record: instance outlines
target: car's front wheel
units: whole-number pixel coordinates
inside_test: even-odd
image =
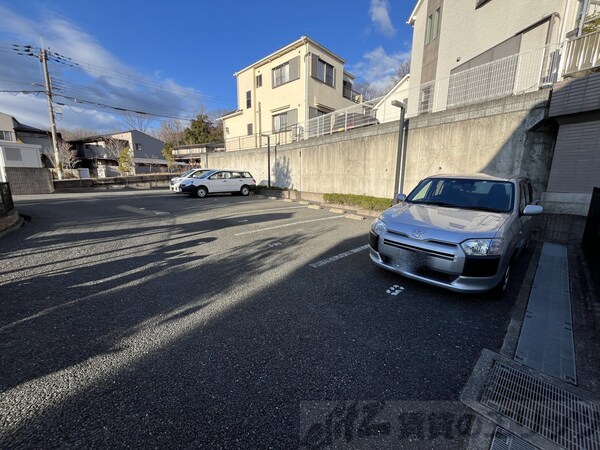
[[[207,189],[203,186],[199,186],[196,191],[196,194],[198,198],[204,198],[208,193]]]
[[[511,265],[509,264],[506,268],[502,277],[502,278],[498,284],[491,292],[493,297],[499,299],[503,297],[508,287],[509,281],[510,281],[510,277]]]
[[[244,196],[248,196],[250,192],[250,191],[249,187],[244,185],[245,186],[242,186],[240,190],[240,194]]]

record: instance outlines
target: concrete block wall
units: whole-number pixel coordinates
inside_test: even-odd
[[[532,179],[537,200],[546,189],[552,157],[554,136],[552,131],[532,131],[546,116],[550,91],[542,91],[510,97],[411,118],[409,122],[404,190],[407,194],[422,178],[433,174],[465,172],[470,173],[481,172],[498,176],[524,175]],[[399,122],[395,121],[276,147],[276,156],[273,144],[271,148],[271,184],[305,192],[353,194],[389,198],[394,196]],[[210,153],[208,167],[249,170],[260,184],[267,185],[267,147],[259,149]]]
[[[11,191],[13,195],[32,194],[46,194],[54,192],[51,174],[49,170],[45,168],[33,168],[11,167],[5,167],[4,169],[6,177],[6,181],[10,184]]]

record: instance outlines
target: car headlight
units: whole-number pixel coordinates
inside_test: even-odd
[[[485,256],[500,255],[502,248],[502,239],[470,239],[463,242],[461,246],[466,255],[471,256]]]
[[[388,230],[384,221],[378,218],[373,221],[373,222],[371,226],[371,231],[378,236],[386,232]]]

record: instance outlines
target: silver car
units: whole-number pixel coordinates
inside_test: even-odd
[[[482,292],[492,290],[499,295],[503,294],[508,285],[512,263],[529,242],[532,216],[542,214],[543,207],[532,204],[532,185],[528,179],[516,177],[510,179],[494,177],[483,174],[467,175],[447,175],[429,177],[420,182],[408,196],[398,195],[399,203],[382,213],[372,224],[370,235],[370,257],[375,264],[398,274],[437,286],[460,292]]]

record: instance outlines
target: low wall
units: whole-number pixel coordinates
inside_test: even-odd
[[[555,129],[535,131],[546,117],[550,91],[542,91],[510,97],[416,117],[409,119],[406,148],[406,161],[403,191],[407,193],[422,179],[429,175],[447,173],[472,173],[481,172],[497,176],[521,175],[531,177],[537,199],[546,188],[552,157]],[[271,148],[271,185],[309,192],[353,194],[389,198],[394,197],[399,122],[395,121],[331,135]],[[209,154],[209,167],[249,170],[260,184],[266,185],[268,177],[267,148]]]
[[[76,179],[54,180],[54,190],[60,191],[95,188],[102,189],[121,189],[125,188],[136,189],[141,189],[168,188],[170,184],[170,179],[176,175],[166,174],[159,175],[148,175],[121,177],[91,178],[83,179]]]
[[[52,182],[51,173],[49,169],[43,168],[19,167],[4,167],[6,177],[6,181],[10,184],[11,191],[13,195],[40,194],[45,194],[52,193],[54,189]]]

